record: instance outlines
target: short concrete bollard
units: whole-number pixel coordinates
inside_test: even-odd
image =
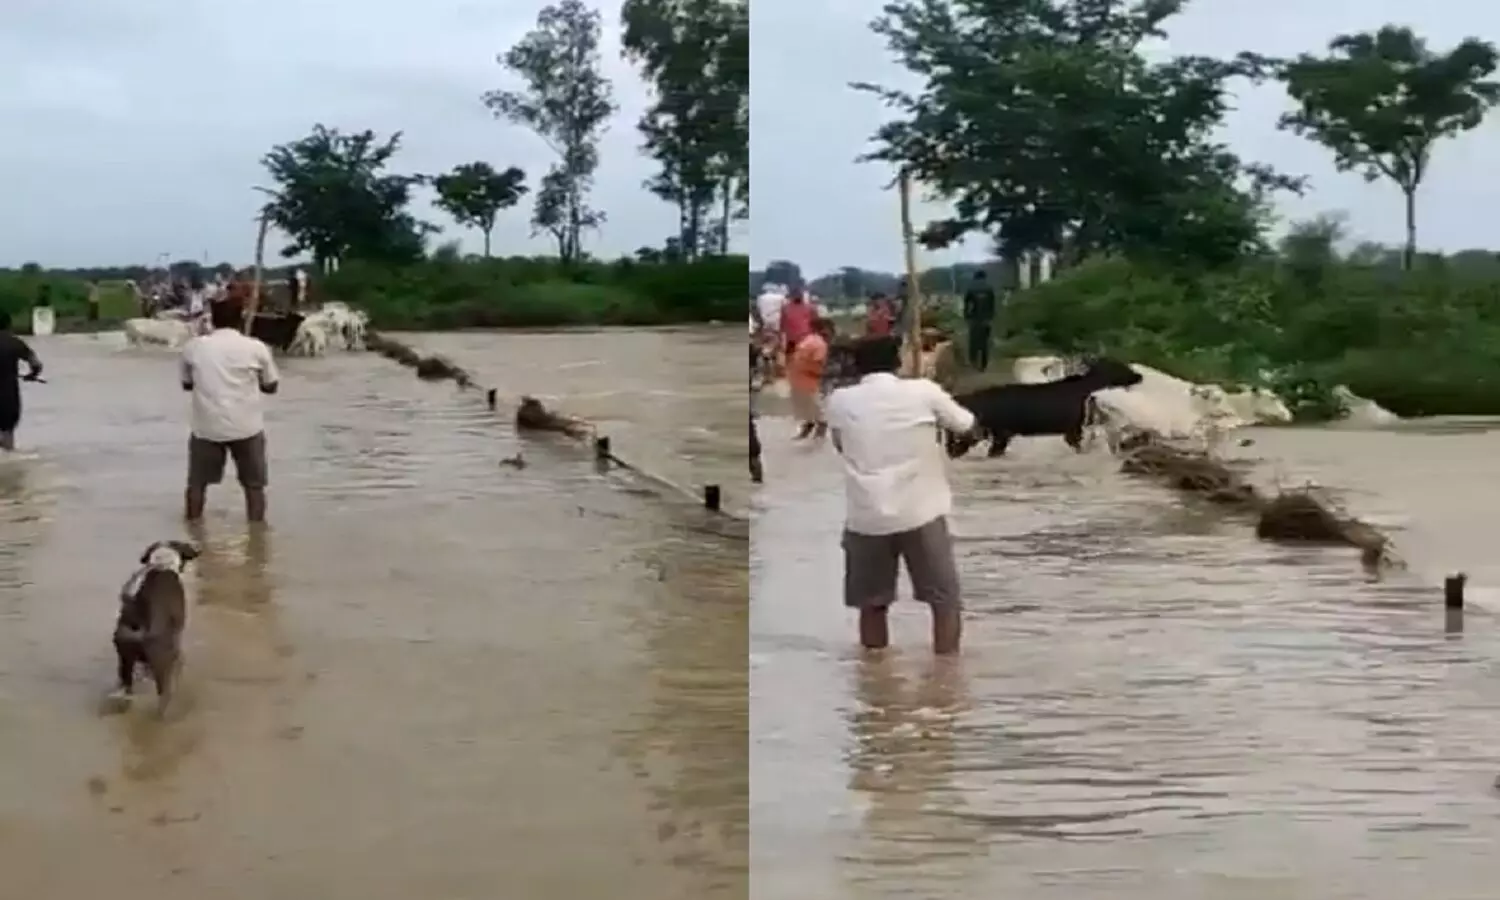
[[[596,438],[595,443],[595,456],[597,461],[604,462],[609,462],[612,457],[611,443],[609,436],[601,436]]]
[[[719,485],[706,485],[703,490],[703,499],[704,507],[711,512],[721,512],[722,502],[721,490]]]
[[[1465,589],[1467,577],[1464,573],[1457,573],[1446,578],[1444,582],[1444,607],[1449,610],[1463,610],[1465,603]]]

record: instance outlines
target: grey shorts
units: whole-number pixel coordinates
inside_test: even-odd
[[[265,488],[268,483],[268,467],[265,432],[244,439],[219,443],[190,435],[188,454],[188,486],[197,490],[222,482],[227,457],[233,457],[238,480],[244,488]]]
[[[961,605],[960,588],[952,540],[945,517],[939,517],[924,525],[907,531],[881,535],[868,535],[845,531],[842,542],[845,556],[844,597],[846,606],[859,609],[889,606],[895,602],[900,562],[904,561],[916,600],[936,606],[957,606]]]

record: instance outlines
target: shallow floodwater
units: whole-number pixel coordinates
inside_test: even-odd
[[[839,606],[841,482],[831,450],[793,445],[785,418],[762,421],[768,479],[752,520],[751,618],[753,898],[969,900],[982,897],[1147,900],[1392,900],[1494,898],[1500,798],[1491,786],[1500,768],[1500,620],[1474,611],[1463,634],[1446,634],[1438,582],[1447,568],[1467,568],[1479,589],[1500,582],[1489,490],[1500,465],[1500,433],[1489,424],[1411,426],[1396,433],[1290,430],[1249,432],[1266,480],[1347,485],[1346,506],[1392,527],[1413,572],[1370,585],[1351,551],[1297,549],[1257,543],[1248,527],[1120,474],[1105,453],[1076,457],[1057,440],[1017,440],[1007,460],[966,459],[954,465],[958,502],[954,519],[968,604],[965,653],[952,668],[932,664],[925,611],[907,601],[893,623],[894,652],[872,662],[855,653],[852,617]]]
[[[105,717],[96,709],[114,671],[109,636],[119,588],[149,541],[178,536],[186,414],[170,354],[123,350],[108,336],[37,340],[52,383],[27,388],[23,459],[0,462],[0,865],[7,899],[412,900],[744,897],[747,875],[745,539],[707,535],[701,510],[643,495],[595,472],[586,451],[554,441],[521,439],[479,401],[368,354],[286,362],[282,394],[270,402],[271,530],[247,531],[235,488],[214,491],[193,576],[183,704],[171,721],[156,724],[144,711]],[[715,433],[723,405],[742,405],[737,331],[580,333],[565,337],[421,336],[492,381],[531,379],[572,412],[569,393],[595,391],[605,372],[625,373],[610,406],[621,427],[635,426],[631,448],[689,480],[702,471],[744,472],[743,424]],[[724,359],[735,389],[715,397],[710,374]],[[520,471],[498,463],[520,451],[529,464]],[[724,489],[744,497],[742,474]],[[569,369],[569,352],[593,362]],[[684,397],[681,372],[697,373]],[[695,464],[675,460],[691,444]]]

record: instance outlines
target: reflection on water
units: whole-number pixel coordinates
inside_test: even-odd
[[[756,897],[881,898],[1324,898],[1487,897],[1493,893],[1489,847],[1496,818],[1494,724],[1500,717],[1500,683],[1492,677],[1500,633],[1476,613],[1461,636],[1446,635],[1439,582],[1426,576],[1369,585],[1351,553],[1257,544],[1243,524],[1227,522],[1148,484],[1126,480],[1103,455],[1076,457],[1055,441],[1023,441],[1006,461],[966,460],[954,467],[959,500],[954,522],[967,598],[966,649],[957,668],[932,670],[924,610],[914,603],[897,604],[890,658],[864,659],[855,649],[854,621],[839,605],[841,486],[832,453],[792,445],[789,422],[766,420],[767,483],[752,524],[752,819]],[[1256,450],[1282,457],[1281,476],[1335,482],[1346,468],[1358,482],[1350,506],[1375,516],[1422,508],[1419,546],[1475,546],[1468,524],[1482,501],[1429,469],[1436,458],[1448,472],[1476,473],[1493,460],[1500,434],[1372,436],[1300,430],[1257,436]],[[1474,551],[1472,570],[1489,558]]]
[[[527,444],[524,472],[498,465],[521,446],[511,427],[476,403],[371,357],[337,354],[321,360],[287,360],[284,389],[269,408],[272,475],[270,528],[248,529],[232,482],[211,493],[206,524],[188,533],[179,522],[184,398],[173,386],[171,358],[88,339],[50,338],[37,347],[56,376],[30,403],[20,438],[36,459],[0,465],[0,858],[8,895],[37,900],[236,897],[407,898],[743,897],[746,891],[745,542],[707,536],[692,515],[621,492],[567,447]],[[128,714],[101,718],[96,708],[114,669],[108,638],[118,589],[149,542],[181,535],[200,541],[205,554],[189,568],[191,599],[180,704],[164,724],[151,719],[148,702]],[[565,346],[602,361],[595,368],[629,373],[634,385],[679,363],[700,375],[729,356],[710,333],[668,341],[638,334],[574,335]],[[744,394],[710,398],[702,376],[691,400],[619,394],[611,407],[622,424],[641,420],[640,452],[666,460],[678,433],[709,426]],[[558,344],[468,335],[454,341],[495,374],[536,372],[557,362]],[[552,394],[592,390],[561,372],[548,378]],[[705,454],[705,467],[735,465]]]

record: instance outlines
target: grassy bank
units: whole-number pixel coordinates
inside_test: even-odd
[[[687,263],[593,262],[566,269],[551,259],[516,258],[467,261],[434,259],[400,269],[352,264],[314,286],[319,299],[343,301],[368,311],[374,327],[407,330],[452,330],[477,327],[544,327],[590,325],[657,325],[715,321],[736,321],[745,316],[748,262],[745,257],[724,257]]]
[[[351,262],[331,277],[313,280],[313,292],[316,299],[342,301],[367,311],[375,328],[410,330],[453,330],[478,327],[548,327],[594,325],[640,326],[738,320],[745,317],[748,259],[737,256],[671,263],[649,263],[628,259],[564,267],[552,258],[500,258],[485,260],[434,259],[392,268]],[[10,311],[19,325],[25,323],[43,285],[48,287],[60,323],[83,322],[87,315],[88,282],[78,274],[44,271],[0,271],[0,308]],[[120,320],[136,314],[135,300],[122,283],[104,283],[101,292],[101,319]]]
[[[1301,265],[1283,260],[1257,261],[1229,271],[1194,277],[1151,271],[1117,259],[1091,262],[1009,299],[996,324],[996,358],[1039,352],[1111,352],[1191,380],[1265,386],[1283,395],[1303,420],[1317,421],[1334,413],[1330,390],[1339,383],[1403,416],[1446,415],[1500,415],[1500,266],[1456,268],[1430,257],[1411,272],[1335,260]]]

